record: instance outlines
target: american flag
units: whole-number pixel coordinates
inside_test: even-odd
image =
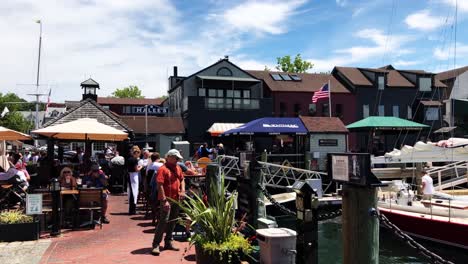
[[[312,101],[313,103],[317,103],[318,100],[324,98],[328,98],[329,96],[329,89],[328,84],[324,84],[320,89],[319,91],[315,92],[314,93],[313,98],[312,96]]]

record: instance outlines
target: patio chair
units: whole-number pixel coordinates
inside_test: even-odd
[[[102,221],[98,221],[94,219],[94,211],[99,211],[100,217],[101,219],[102,215],[103,198],[102,195],[102,188],[92,188],[88,189],[79,189],[78,200],[78,211],[85,211],[89,211],[90,215],[90,220],[80,225],[80,227],[89,226],[94,229],[96,224],[100,225],[100,229],[102,229]],[[79,218],[79,212],[78,213],[78,220]]]

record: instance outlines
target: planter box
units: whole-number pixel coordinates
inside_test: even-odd
[[[231,254],[231,258],[226,252],[224,255],[220,256],[219,252],[214,252],[214,254],[208,254],[210,253],[204,251],[202,247],[198,245],[195,246],[196,252],[196,263],[199,264],[215,264],[224,263],[237,264],[241,263],[241,256],[240,256],[236,254]],[[227,260],[230,259],[230,261]]]
[[[38,240],[40,235],[40,225],[39,221],[30,223],[12,224],[0,224],[0,242],[26,241],[33,240]]]

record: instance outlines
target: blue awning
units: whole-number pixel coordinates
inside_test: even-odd
[[[248,135],[263,134],[274,135],[285,134],[306,135],[308,131],[307,130],[300,119],[301,118],[291,118],[271,117],[266,118],[262,118],[254,120],[236,128],[227,131],[221,134],[225,136],[234,135]]]

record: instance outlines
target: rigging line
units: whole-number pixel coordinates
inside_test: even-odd
[[[393,32],[392,31],[393,19],[396,13],[396,1],[394,0],[392,2],[392,8],[391,10],[389,22],[387,26],[387,33],[384,48],[384,52],[382,56],[382,65],[384,65],[386,59],[388,43],[390,39]]]
[[[457,66],[456,62],[457,48],[457,28],[458,8],[458,0],[456,0],[455,3],[455,9],[454,28],[454,70]],[[455,126],[455,122],[454,105],[454,100],[452,96],[450,96],[450,100],[451,104],[450,103],[451,109],[451,122],[452,126]],[[459,90],[459,86],[460,80],[458,80],[457,85],[457,90]],[[453,129],[450,134],[453,139],[454,133]],[[456,70],[455,69],[454,73],[454,79],[457,71]],[[452,87],[452,94],[454,89]]]

